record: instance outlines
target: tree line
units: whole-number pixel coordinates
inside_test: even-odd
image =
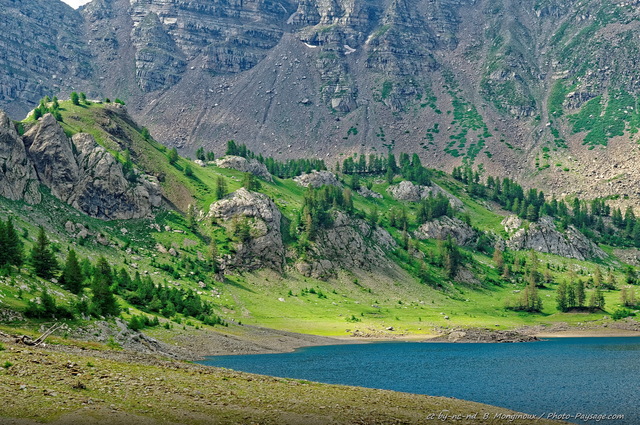
[[[292,178],[300,175],[304,173],[309,173],[314,170],[320,171],[327,169],[324,161],[320,159],[291,159],[284,161],[277,160],[271,157],[265,157],[261,154],[257,155],[249,149],[243,144],[238,144],[233,140],[227,141],[226,155],[231,155],[240,156],[249,159],[255,159],[266,166],[267,170],[272,174],[280,178]]]

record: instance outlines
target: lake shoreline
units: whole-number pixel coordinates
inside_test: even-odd
[[[322,336],[284,331],[247,325],[234,327],[224,331],[193,332],[180,335],[168,342],[180,349],[183,359],[194,361],[210,356],[283,353],[292,352],[303,347],[354,344],[362,344],[387,342],[462,343],[508,343],[529,342],[549,338],[640,337],[640,323],[633,320],[610,323],[587,324],[572,326],[562,322],[549,325],[536,325],[510,330],[495,330],[487,328],[434,328],[432,333],[416,334],[386,334],[361,336]],[[161,339],[161,335],[152,335]]]

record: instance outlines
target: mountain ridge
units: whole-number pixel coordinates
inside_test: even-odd
[[[334,160],[344,153],[418,152],[425,164],[449,171],[463,162],[481,164],[494,175],[513,176],[556,195],[599,196],[604,193],[623,205],[638,205],[639,195],[632,189],[639,176],[629,164],[638,155],[635,147],[640,79],[633,64],[640,51],[632,33],[638,24],[637,1],[612,4],[604,1],[574,2],[539,1],[529,7],[510,0],[455,1],[285,2],[189,2],[96,0],[75,11],[64,12],[76,23],[72,30],[53,21],[50,25],[74,40],[78,53],[90,65],[80,79],[69,74],[64,81],[42,78],[43,72],[31,71],[32,80],[42,80],[37,91],[18,91],[17,79],[5,84],[0,101],[16,119],[45,94],[67,93],[75,88],[97,98],[117,96],[126,100],[133,116],[152,130],[159,140],[189,155],[202,146],[220,152],[221,143],[232,138],[256,151],[281,158],[316,157]],[[6,10],[20,12],[20,8],[8,1]],[[39,51],[27,49],[23,61]],[[584,121],[595,111],[601,118]],[[3,60],[21,62],[8,54]],[[54,58],[41,62],[50,68]],[[17,31],[8,26],[7,35]]]

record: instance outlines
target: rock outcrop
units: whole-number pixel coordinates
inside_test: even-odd
[[[53,195],[77,209],[93,217],[104,219],[126,219],[146,217],[151,214],[152,208],[160,206],[162,198],[159,186],[153,177],[134,173],[127,179],[122,165],[108,152],[97,144],[91,135],[83,133],[76,134],[71,141],[52,115],[47,114],[25,134],[23,140],[30,162],[34,166],[39,182],[48,187]]]
[[[335,275],[339,269],[372,271],[373,270],[384,270],[391,267],[391,262],[386,256],[385,252],[393,249],[398,245],[387,231],[379,227],[372,228],[368,223],[362,220],[353,218],[342,212],[335,212],[333,225],[327,229],[320,229],[316,238],[307,254],[306,259],[297,263],[296,268],[302,274],[316,278],[327,278]]]
[[[241,236],[237,243],[235,255],[226,266],[250,269],[257,269],[267,267],[281,272],[284,267],[285,250],[282,238],[281,227],[282,214],[273,201],[267,196],[263,194],[249,191],[244,188],[240,188],[223,199],[212,204],[206,217],[219,223],[237,235],[239,227],[244,226],[248,227],[248,234]]]
[[[41,196],[38,189],[39,185],[36,173],[32,163],[28,159],[24,145],[12,122],[6,114],[0,110],[0,196],[13,200],[23,200],[31,204],[35,204],[41,201]]]
[[[410,181],[403,181],[396,185],[390,186],[387,190],[395,199],[403,201],[419,202],[423,199],[436,196],[440,193],[448,198],[453,208],[462,208],[463,204],[459,199],[448,192],[438,185],[434,183],[429,186],[417,185]]]
[[[382,199],[383,195],[368,188],[364,186],[361,186],[357,191],[357,193],[364,197],[371,198]]]
[[[238,156],[226,156],[215,161],[216,166],[221,168],[234,169],[243,172],[250,173],[269,182],[273,182],[273,178],[264,164],[255,159],[248,159]]]
[[[539,252],[555,254],[560,256],[582,260],[598,258],[599,259],[606,258],[607,254],[573,226],[569,226],[564,233],[558,231],[551,217],[546,216],[541,218],[535,223],[531,223],[528,229],[520,228],[507,240],[506,244],[509,249],[516,250],[527,250],[532,249]],[[515,221],[513,218],[508,218],[501,222],[505,225],[505,230],[512,229]]]
[[[466,246],[472,244],[477,241],[478,235],[476,231],[471,226],[457,218],[452,218],[444,216],[437,219],[424,223],[414,232],[415,236],[421,239],[436,239],[443,240],[450,236],[455,240],[458,245]]]
[[[318,171],[314,170],[309,173],[305,173],[293,179],[299,185],[305,187],[309,187],[309,186],[317,188],[326,185],[340,186],[340,183],[337,178],[334,174],[328,171]]]

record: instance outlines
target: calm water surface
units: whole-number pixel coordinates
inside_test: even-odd
[[[453,397],[500,406],[527,413],[539,415],[555,412],[559,414],[624,414],[625,420],[603,420],[598,423],[640,425],[640,338],[558,338],[539,342],[510,344],[383,343],[313,347],[301,349],[293,353],[211,357],[201,363],[208,365],[260,374],[431,395]],[[597,423],[574,418],[571,422],[584,423]]]

